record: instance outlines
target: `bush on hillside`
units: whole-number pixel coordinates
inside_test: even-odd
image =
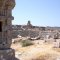
[[[30,40],[22,40],[21,43],[22,47],[33,45],[32,41]]]

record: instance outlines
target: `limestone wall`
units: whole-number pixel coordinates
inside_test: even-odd
[[[18,36],[19,35],[23,37],[28,37],[26,36],[34,37],[38,37],[39,36],[43,38],[49,38],[47,37],[51,38],[54,38],[54,36],[58,31],[59,37],[60,39],[60,27],[45,27],[33,26],[33,28],[27,28],[29,29],[25,28],[28,26],[26,25],[12,25],[13,32],[12,33],[12,37],[14,38]]]
[[[40,36],[41,37],[45,39],[50,38],[54,38],[54,34],[55,36],[56,32],[42,31],[38,31],[26,30],[13,30],[12,35],[13,38],[15,38],[19,35],[23,37],[32,37],[32,38]],[[60,32],[59,34],[59,39],[60,37]]]
[[[19,35],[23,37],[27,37],[28,36],[33,37],[37,37],[39,34],[39,32],[37,31],[25,30],[17,31],[16,29],[15,32],[14,30],[12,34],[13,38],[14,38],[18,36]]]

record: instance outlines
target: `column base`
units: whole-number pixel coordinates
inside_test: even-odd
[[[11,49],[6,49],[0,50],[0,60],[16,60],[15,57],[15,50],[10,48]]]

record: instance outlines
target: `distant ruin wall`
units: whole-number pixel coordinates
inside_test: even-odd
[[[18,31],[14,30],[16,31],[13,30],[12,34],[13,38],[17,37],[19,35],[23,37],[25,37],[29,36],[34,38],[35,37],[39,36],[39,32],[37,31],[26,30]]]
[[[19,35],[23,37],[33,37],[31,38],[38,37],[39,36],[43,38],[47,38],[49,35],[50,38],[54,38],[54,34],[55,36],[56,32],[42,31],[38,31],[26,30],[13,30],[12,35],[13,38],[15,38]],[[60,38],[60,34],[59,32],[59,36]]]

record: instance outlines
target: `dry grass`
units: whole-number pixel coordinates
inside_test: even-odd
[[[52,49],[60,53],[60,48],[54,48]]]
[[[12,48],[14,48],[16,52],[19,52],[23,54],[20,56],[23,60],[56,60],[57,56],[60,56],[60,49],[58,48],[54,48],[53,49],[52,44],[36,44],[31,46],[25,47],[21,47],[20,44],[19,44],[12,45]]]

